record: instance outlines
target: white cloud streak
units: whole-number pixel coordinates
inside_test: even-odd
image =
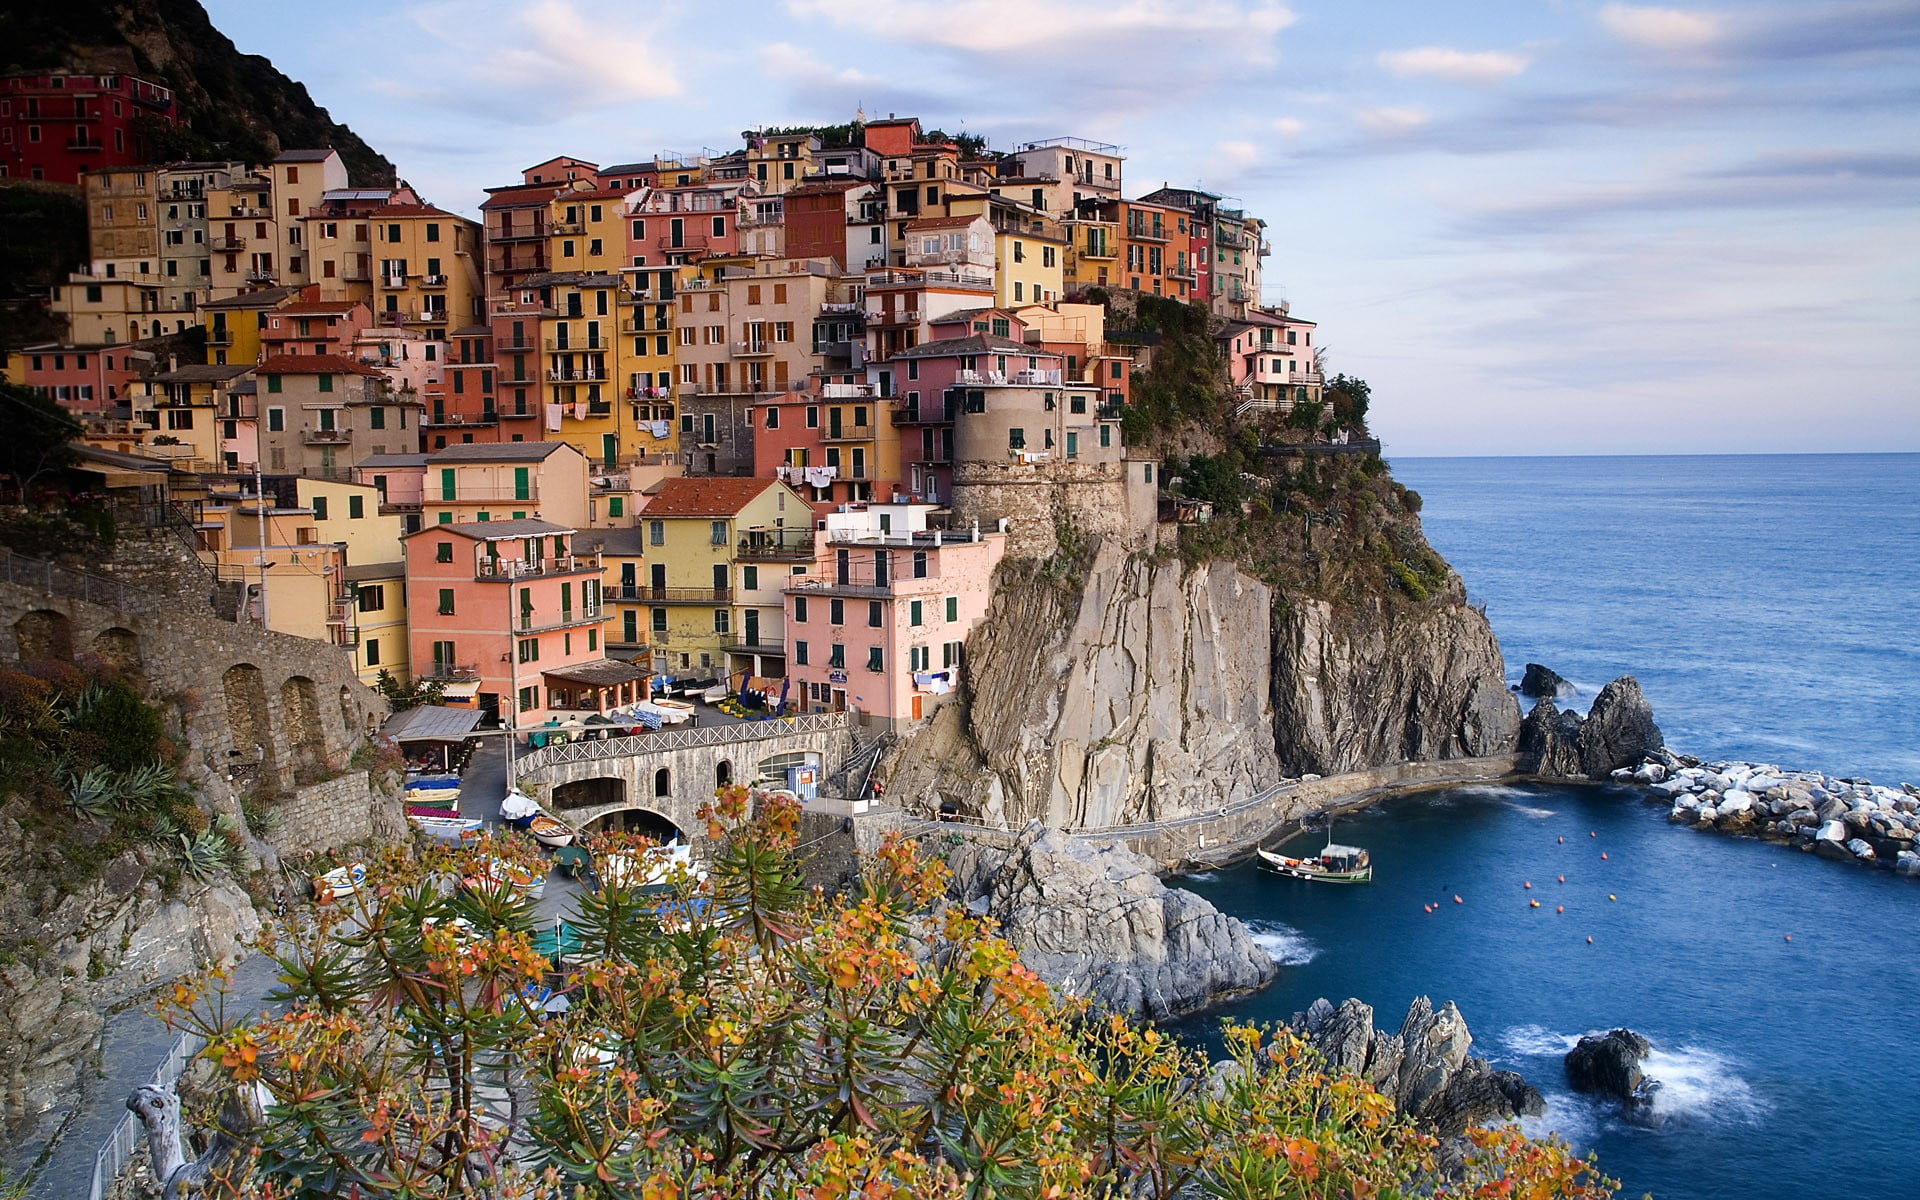
[[[1379,64],[1391,73],[1403,77],[1428,77],[1456,83],[1483,84],[1518,75],[1530,66],[1531,58],[1523,54],[1501,51],[1464,51],[1449,47],[1430,46],[1398,51],[1383,52],[1378,57]]]
[[[1723,33],[1721,20],[1714,14],[1682,9],[1609,3],[1599,10],[1598,18],[1602,27],[1619,39],[1646,49],[1671,52],[1701,49],[1719,40]]]
[[[1432,114],[1426,110],[1415,106],[1380,106],[1360,110],[1354,115],[1362,128],[1375,135],[1388,137],[1403,136],[1414,132],[1428,125],[1432,119]]]
[[[1164,38],[1221,39],[1219,50],[1254,58],[1268,54],[1277,35],[1298,20],[1295,12],[1275,0],[1185,0],[1123,0],[1119,3],[1082,0],[788,0],[787,9],[797,17],[822,19],[840,28],[886,41],[931,46],[968,54],[996,54],[1079,43],[1128,44],[1151,47]]]

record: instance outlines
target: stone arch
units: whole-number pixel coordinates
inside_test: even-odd
[[[626,807],[598,815],[584,827],[588,832],[617,832],[639,834],[663,843],[678,839],[684,841],[688,840],[687,834],[669,818],[655,810],[642,807]]]
[[[326,744],[315,683],[310,677],[297,675],[286,678],[281,687],[281,713],[287,741],[293,753],[295,772],[315,772],[326,766]]]
[[[715,766],[715,788],[725,788],[733,782],[733,766],[730,760],[722,759]]]
[[[229,667],[221,677],[236,776],[254,773],[278,783],[279,765],[268,695],[261,670],[249,663],[240,663]]]
[[[123,627],[116,626],[103,630],[92,639],[91,648],[94,655],[104,663],[125,675],[138,675],[144,669],[138,634]]]
[[[670,768],[663,766],[654,771],[652,785],[652,795],[658,799],[670,798],[672,794],[672,781]]]
[[[600,776],[555,785],[552,790],[551,803],[555,809],[560,810],[628,804],[626,781],[618,777]]]
[[[54,660],[71,662],[74,656],[72,622],[65,614],[51,610],[31,610],[17,620],[14,627],[18,657],[24,663]]]
[[[338,700],[342,732],[351,742],[362,732],[350,689],[344,684],[340,687]]]

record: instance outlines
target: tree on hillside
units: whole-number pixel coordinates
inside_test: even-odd
[[[244,1177],[209,1195],[277,1197],[791,1198],[1130,1197],[1606,1197],[1610,1187],[1558,1144],[1529,1142],[1511,1129],[1480,1132],[1463,1175],[1439,1174],[1432,1140],[1409,1126],[1362,1080],[1331,1076],[1291,1036],[1240,1026],[1227,1033],[1232,1067],[1214,1071],[1197,1050],[1156,1030],[1055,997],[978,914],[942,904],[945,866],[893,841],[867,863],[858,892],[835,900],[804,888],[796,864],[798,805],[730,787],[701,815],[715,853],[703,881],[679,869],[668,890],[641,887],[640,842],[612,835],[595,843],[604,887],[584,898],[563,973],[552,972],[530,905],[495,880],[541,862],[529,843],[498,842],[385,856],[356,895],[287,924],[270,948],[284,979],[284,1010],[235,1020],[224,1012],[217,982],[178,985],[163,1006],[174,1024],[206,1035],[205,1056],[230,1086],[264,1085],[272,1096]],[[564,1014],[542,1018],[548,984],[571,1001]]]
[[[34,483],[49,472],[66,468],[78,460],[72,442],[84,431],[79,421],[40,392],[0,381],[0,423],[8,432],[0,441],[0,474],[12,480],[22,501],[29,499]]]

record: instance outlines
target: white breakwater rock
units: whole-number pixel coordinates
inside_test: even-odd
[[[1704,762],[1665,752],[1611,772],[1614,781],[1645,787],[1649,797],[1671,803],[1669,818],[1673,823],[1784,842],[1824,857],[1886,867],[1908,877],[1920,877],[1920,789],[1912,784],[1890,787],[1855,778],[1786,769],[1770,764],[1728,761]]]

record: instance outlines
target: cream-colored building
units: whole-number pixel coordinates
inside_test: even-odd
[[[377,207],[368,216],[376,262],[372,280],[374,319],[381,325],[418,329],[427,341],[445,343],[450,329],[470,326],[483,317],[481,269],[481,228],[478,223],[426,204],[402,203]]]
[[[424,524],[477,524],[495,521],[541,519],[575,530],[589,527],[589,465],[576,447],[562,441],[455,444],[428,456],[421,504]]]
[[[337,152],[331,149],[291,149],[282,151],[267,168],[271,194],[272,231],[279,275],[273,282],[303,284],[315,277],[314,254],[306,242],[306,216],[319,207],[326,192],[349,187],[347,169]]]

